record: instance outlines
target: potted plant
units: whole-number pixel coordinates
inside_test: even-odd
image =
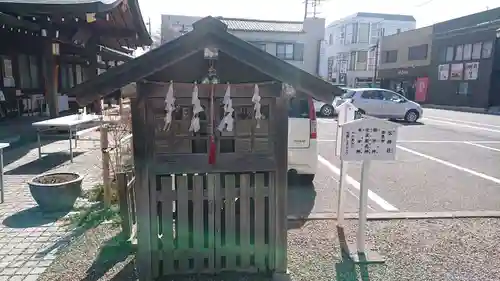
[[[35,177],[30,181],[28,183],[31,195],[37,203],[40,208],[43,212],[49,212],[68,211],[72,209],[77,198],[81,195],[82,189],[82,184],[83,176],[76,173],[64,172],[59,173],[54,173],[39,175]]]

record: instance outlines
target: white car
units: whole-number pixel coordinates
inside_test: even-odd
[[[288,131],[288,171],[297,174],[303,183],[308,183],[312,182],[316,173],[318,159],[317,132],[316,113],[313,100],[312,98],[297,96],[290,99],[289,106]]]
[[[358,89],[351,89],[344,94],[340,99],[334,102],[335,107],[337,107],[345,101],[349,101],[359,109],[359,113],[368,115],[379,118],[396,119],[403,119],[408,122],[413,123],[423,116],[423,108],[417,103],[409,100],[405,97],[395,92],[386,89],[374,88],[360,88]]]
[[[335,97],[335,101],[331,104],[327,104],[323,102],[315,100],[313,100],[314,102],[315,111],[318,116],[326,117],[330,117],[334,115],[336,113],[335,109],[335,105],[337,100],[341,98],[339,97]],[[343,87],[339,87],[345,92],[347,92],[351,89]]]

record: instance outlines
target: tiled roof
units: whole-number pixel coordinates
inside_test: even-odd
[[[391,14],[375,13],[358,12],[353,16],[358,17],[365,17],[378,18],[386,20],[405,21],[416,21],[414,17],[410,15]]]
[[[219,20],[220,20],[227,25],[229,30],[240,31],[248,31],[271,32],[287,32],[292,33],[303,32],[303,22],[285,21],[273,21],[261,20],[247,19],[225,18],[220,17]]]

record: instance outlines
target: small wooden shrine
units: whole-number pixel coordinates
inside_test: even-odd
[[[287,169],[288,99],[293,96],[302,96],[328,102],[341,93],[340,89],[287,63],[228,33],[227,26],[215,18],[208,17],[194,23],[194,30],[162,46],[74,88],[72,92],[82,106],[136,81],[137,93],[131,102],[136,182],[135,191],[138,222],[138,247],[137,258],[141,280],[151,280],[165,275],[197,273],[217,274],[223,271],[238,271],[276,273],[287,273]]]

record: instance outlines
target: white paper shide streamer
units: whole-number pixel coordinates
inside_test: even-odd
[[[257,123],[256,128],[260,128],[260,121],[262,118],[261,110],[261,106],[260,102],[261,98],[259,92],[259,88],[257,84],[255,84],[254,89],[254,93],[252,99],[253,104],[254,102],[254,118],[256,119]]]
[[[170,128],[172,121],[172,113],[174,112],[175,108],[175,102],[173,86],[173,82],[170,82],[169,88],[166,95],[165,100],[165,111],[164,124],[163,131],[168,131]]]
[[[233,132],[233,122],[234,124],[233,114],[234,110],[232,106],[232,102],[230,94],[231,89],[229,84],[228,82],[227,86],[223,101],[224,107],[224,116],[221,121],[218,127],[218,130],[222,132],[224,129],[229,132]]]
[[[198,87],[196,82],[195,82],[192,95],[193,115],[190,126],[189,131],[197,133],[200,129],[200,124],[199,113],[204,111],[198,96]]]

